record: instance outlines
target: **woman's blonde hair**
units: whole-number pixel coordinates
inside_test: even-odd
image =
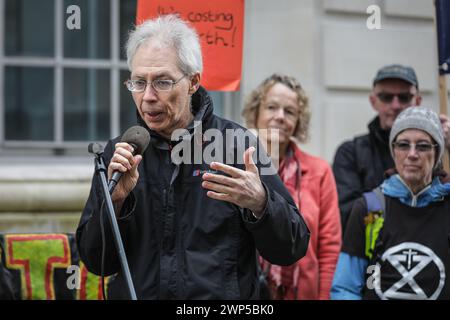
[[[249,128],[256,128],[257,130],[256,124],[259,114],[260,107],[271,87],[278,83],[285,85],[297,94],[297,101],[299,108],[299,115],[293,136],[300,142],[306,142],[308,138],[309,124],[311,115],[309,105],[309,100],[299,82],[293,77],[280,74],[274,74],[267,78],[255,89],[250,93],[245,102],[242,114],[246,122],[246,126]]]

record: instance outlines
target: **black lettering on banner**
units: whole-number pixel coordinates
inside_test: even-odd
[[[188,12],[185,18],[191,23],[195,25],[197,23],[207,23],[211,26],[205,32],[199,33],[200,40],[205,40],[205,44],[209,45],[227,47],[235,47],[235,42],[237,27],[235,24],[233,13],[225,12],[215,12],[211,10],[206,11],[192,11]],[[157,6],[157,15],[176,14],[180,16],[182,15],[172,6],[167,7]]]
[[[166,8],[159,6],[157,8],[157,15],[166,15],[171,14],[180,15],[180,13],[175,10],[174,7],[170,6],[169,8]]]

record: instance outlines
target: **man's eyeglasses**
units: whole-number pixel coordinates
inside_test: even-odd
[[[174,80],[164,79],[156,79],[152,81],[151,80],[151,85],[155,90],[159,92],[162,91],[168,91],[172,90],[173,86],[180,82],[180,81],[188,75],[185,74],[179,79],[175,81]],[[148,82],[144,80],[140,79],[136,80],[128,80],[124,82],[124,83],[129,91],[134,92],[144,92],[148,84]]]
[[[396,95],[398,99],[401,104],[406,104],[410,102],[414,96],[414,94],[408,93],[408,92],[396,94],[390,93],[381,92],[377,94],[377,97],[384,103],[391,103]]]
[[[438,146],[437,144],[425,143],[427,142],[412,143],[404,141],[400,141],[400,142],[392,142],[393,148],[402,152],[409,152],[412,146],[413,147],[414,147],[417,152],[421,153],[425,153],[429,152],[434,148]]]

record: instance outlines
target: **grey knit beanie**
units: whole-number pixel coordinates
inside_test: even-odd
[[[419,129],[429,134],[438,145],[438,156],[436,160],[435,167],[438,164],[442,157],[444,152],[444,136],[439,116],[434,111],[426,107],[421,106],[417,107],[409,107],[402,111],[397,117],[390,132],[389,144],[392,157],[394,157],[392,145],[397,135],[407,129]]]

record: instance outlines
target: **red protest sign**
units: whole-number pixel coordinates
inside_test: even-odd
[[[204,69],[201,83],[207,90],[222,91],[234,91],[239,89],[241,77],[243,42],[244,12],[244,0],[138,0],[136,24],[140,24],[147,19],[166,14],[177,14],[184,20],[189,22],[197,31],[200,36],[203,56],[203,61]]]

